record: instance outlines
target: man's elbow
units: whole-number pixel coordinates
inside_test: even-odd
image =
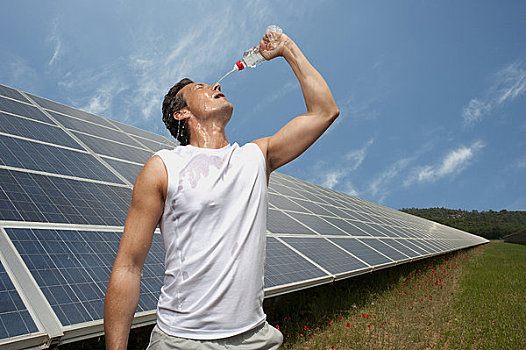
[[[331,124],[336,120],[340,113],[339,109],[334,105],[327,109],[324,113],[329,120]]]

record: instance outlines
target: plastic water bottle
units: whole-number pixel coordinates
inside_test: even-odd
[[[216,84],[218,83],[231,73],[235,71],[243,70],[246,66],[253,68],[260,64],[265,60],[259,51],[259,45],[251,48],[245,51],[241,60],[236,62],[232,70],[227,73],[222,77],[218,80]],[[275,48],[280,38],[283,30],[279,27],[274,25],[269,25],[266,30],[266,34],[270,41],[267,47],[271,50]]]
[[[233,69],[236,70],[242,70],[248,66],[249,67],[254,68],[265,60],[259,51],[259,44],[245,51],[241,60],[236,62]],[[270,42],[267,47],[271,50],[275,48],[280,38],[282,33],[282,29],[275,25],[269,25],[266,30],[266,34]]]

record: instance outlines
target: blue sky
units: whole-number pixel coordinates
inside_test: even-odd
[[[303,155],[278,171],[393,208],[440,206],[473,210],[526,210],[526,1],[305,1],[44,1],[1,1],[0,6],[0,83],[168,136],[161,119],[160,107],[163,95],[180,78],[189,77],[195,81],[214,83],[238,60],[245,49],[257,44],[267,25],[276,23],[295,41],[329,84],[342,114],[329,131]],[[272,60],[256,68],[234,73],[222,81],[222,89],[234,106],[234,114],[227,131],[230,142],[244,143],[274,133],[289,120],[306,111],[297,80],[284,60]]]

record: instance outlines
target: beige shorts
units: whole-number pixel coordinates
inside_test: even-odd
[[[282,333],[278,330],[266,322],[255,328],[241,334],[224,339],[212,340],[196,340],[181,338],[169,335],[159,329],[157,325],[153,328],[147,350],[163,350],[167,349],[174,350],[217,350],[221,349],[252,350],[264,349],[273,350],[278,349],[282,343],[283,339]]]

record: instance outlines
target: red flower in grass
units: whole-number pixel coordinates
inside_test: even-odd
[[[329,341],[330,340],[328,335],[327,337],[327,341]]]
[[[339,317],[340,322],[342,319],[342,317]]]
[[[330,326],[332,324],[332,320],[329,320],[328,323]]]
[[[350,323],[347,323],[347,327],[350,328]]]
[[[278,330],[280,330],[280,329],[279,325],[277,325],[274,327]]]
[[[366,318],[367,315],[364,313],[362,314],[363,318]]]
[[[334,350],[335,348],[335,346],[331,346],[333,347],[330,349]]]
[[[369,323],[368,328],[371,328],[371,325]]]

